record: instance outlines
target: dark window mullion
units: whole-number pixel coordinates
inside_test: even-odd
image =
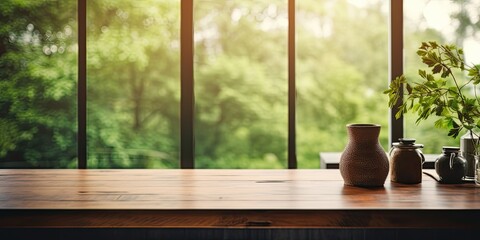
[[[296,70],[295,68],[296,58],[295,43],[296,45],[295,36],[295,23],[296,25],[295,16],[295,0],[289,0],[288,3],[288,65],[288,169],[297,169],[296,146],[296,83],[295,74]]]
[[[389,80],[390,82],[397,77],[403,74],[403,36],[403,0],[390,0],[390,9],[389,42]],[[390,110],[390,124],[389,145],[396,141],[403,136],[404,127],[403,116],[397,120],[395,117],[395,113],[398,106],[402,104],[403,100],[403,92],[402,92],[398,101],[395,107]]]
[[[189,169],[194,168],[194,153],[195,149],[194,138],[194,59],[193,6],[193,0],[181,0],[181,69],[181,89],[180,112],[181,110],[180,119],[181,123],[180,130],[181,133],[180,138],[180,165],[182,169]]]
[[[78,30],[78,61],[77,106],[77,114],[78,128],[77,141],[78,163],[77,167],[80,169],[87,169],[87,135],[86,131],[87,113],[86,85],[87,87],[86,50],[86,0],[77,0],[77,8],[78,14],[77,18]]]

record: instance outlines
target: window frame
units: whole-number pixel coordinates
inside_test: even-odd
[[[180,29],[180,72],[181,91],[180,110],[180,168],[185,169],[195,168],[194,115],[195,110],[194,81],[194,47],[193,12],[194,0],[181,0]],[[78,63],[77,110],[78,132],[77,141],[78,157],[77,168],[82,169],[87,169],[87,54],[87,0],[77,0],[78,20]],[[295,12],[296,0],[288,0],[288,148],[288,169],[297,169],[296,144],[296,65]],[[403,73],[403,0],[389,0],[389,82]],[[394,112],[390,108],[389,125],[389,144],[399,138],[403,137],[404,128],[403,117],[396,119]],[[399,98],[397,106],[404,100]]]

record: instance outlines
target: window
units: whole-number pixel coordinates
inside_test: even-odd
[[[180,1],[162,0],[117,1],[97,0],[88,2],[87,9],[87,141],[87,150],[88,166],[92,168],[179,168],[179,112],[180,88]]]
[[[195,167],[200,168],[285,168],[287,161],[288,84],[288,0],[258,1],[235,0],[231,1],[217,0],[194,0],[194,38],[195,54],[194,58],[195,104]]]
[[[382,125],[380,140],[385,149],[388,149],[388,108],[385,104],[387,100],[383,92],[387,85],[388,69],[388,2],[380,0],[371,0],[367,1],[297,1],[297,57],[296,87],[298,92],[297,109],[297,143],[299,168],[318,168],[318,161],[310,161],[318,158],[319,152],[342,152],[348,140],[345,126],[349,123],[376,123]]]
[[[0,168],[69,168],[76,167],[77,157],[77,126],[76,121],[77,87],[77,37],[76,0],[41,0],[13,1],[8,0],[0,2]]]
[[[387,150],[390,136],[394,141],[400,136],[414,137],[426,145],[426,153],[437,153],[442,145],[458,145],[458,141],[449,139],[443,131],[430,129],[431,123],[414,126],[414,116],[405,116],[405,129],[401,120],[388,123],[387,97],[381,93],[387,86],[387,79],[404,72],[413,78],[422,66],[414,54],[421,41],[432,40],[454,42],[465,47],[473,62],[479,62],[472,56],[478,56],[478,0],[455,2],[450,1],[314,0],[229,1],[219,0],[116,0],[62,0],[16,1],[6,0],[0,4],[1,21],[0,34],[0,168],[7,168],[180,168],[294,168],[319,168],[318,155],[319,151],[342,151],[347,141],[345,125],[351,122],[374,122],[383,125],[380,141]],[[405,48],[405,69],[402,48]]]
[[[446,0],[430,1],[423,0],[421,1],[405,0],[404,4],[405,18],[404,22],[405,28],[405,73],[407,77],[414,77],[418,76],[418,68],[426,69],[416,54],[416,51],[422,41],[431,40],[448,43],[454,43],[465,50],[465,55],[467,62],[476,63],[480,63],[479,27],[479,11],[480,1],[476,0],[472,1],[450,1]],[[416,116],[408,114],[405,119],[406,124],[405,133],[406,136],[415,136],[418,142],[425,144],[424,153],[440,153],[442,146],[459,146],[459,140],[448,137],[445,130],[434,127],[435,117],[419,124],[415,124]]]

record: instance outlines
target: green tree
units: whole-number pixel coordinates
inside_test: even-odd
[[[388,54],[388,41],[387,14],[383,10],[385,2],[380,1],[363,6],[357,6],[345,1],[327,1],[320,3],[316,1],[300,1],[297,7],[297,74],[298,108],[297,141],[299,166],[303,168],[319,168],[318,154],[322,151],[329,152],[339,152],[343,150],[347,142],[346,123],[358,122],[378,123],[383,126],[380,139],[383,146],[387,149],[388,129],[388,110],[384,104],[387,100],[380,92],[387,84]],[[365,29],[366,25],[373,26]]]
[[[455,1],[450,4],[455,4],[459,7],[452,7],[449,15],[442,15],[441,18],[450,18],[450,25],[455,26],[455,34],[444,33],[444,31],[429,27],[423,14],[416,19],[413,23],[411,19],[405,19],[405,52],[405,76],[410,79],[418,78],[418,69],[425,69],[424,65],[418,57],[416,53],[422,41],[435,41],[441,43],[454,43],[458,46],[463,46],[464,41],[468,38],[475,37],[475,33],[479,28],[478,21],[474,20],[477,12],[473,9],[478,9],[478,3],[474,1]],[[428,119],[419,124],[415,124],[417,116],[408,112],[405,116],[405,135],[409,137],[415,137],[419,143],[425,143],[424,153],[439,154],[443,146],[459,146],[459,139],[454,139],[447,136],[443,130],[435,127],[436,117]],[[414,3],[419,5],[429,1]],[[423,11],[431,11],[428,8]]]
[[[173,1],[163,0],[137,1],[112,1],[105,0],[90,2],[88,10],[88,105],[88,134],[89,160],[92,167],[140,168],[151,167],[178,167],[178,158],[179,120],[178,116],[179,96],[179,4]]]
[[[87,18],[88,110],[88,164],[94,168],[177,168],[179,155],[180,46],[180,1],[164,0],[97,0],[88,2]],[[287,31],[288,17],[286,0],[262,1],[217,1],[195,0],[195,31],[196,165],[201,168],[285,168],[287,153]],[[345,124],[355,122],[374,122],[383,125],[380,141],[387,148],[387,98],[381,93],[387,85],[388,75],[388,15],[385,1],[301,0],[296,5],[297,73],[297,140],[299,167],[304,168],[318,168],[318,151],[342,151],[347,141]],[[26,1],[2,0],[0,7],[0,167],[76,167],[76,57],[76,0],[32,0]],[[458,22],[459,39],[477,31],[479,25],[469,10],[475,1],[460,1],[462,7],[451,17]],[[427,152],[435,152],[442,143],[426,123],[420,128],[409,125],[410,117],[406,115],[407,135],[425,144]],[[416,49],[421,41],[431,40],[444,41],[444,35],[436,29],[409,28],[408,23],[405,32],[405,49]],[[406,76],[415,74],[422,62],[416,62],[415,51],[406,51]],[[5,165],[13,160],[15,165]]]
[[[287,40],[286,25],[281,25],[287,21],[286,12],[286,1],[259,2],[255,1],[195,1],[195,32],[198,36],[195,47],[196,55],[196,88],[195,93],[197,101],[196,136],[196,159],[198,168],[284,168],[286,164],[287,122]]]
[[[21,1],[5,0],[0,3],[0,145],[0,167],[41,167],[52,168],[76,166],[76,67],[75,31],[76,22],[75,1]]]

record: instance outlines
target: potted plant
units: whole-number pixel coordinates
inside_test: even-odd
[[[480,82],[480,69],[478,65],[466,63],[463,54],[463,50],[454,45],[444,45],[433,42],[422,42],[416,54],[421,58],[422,62],[428,66],[429,71],[420,69],[417,74],[421,77],[417,80],[408,79],[403,75],[398,77],[392,81],[389,87],[384,93],[389,95],[389,105],[392,109],[396,104],[403,93],[404,101],[400,103],[395,115],[398,118],[408,112],[417,113],[416,124],[427,119],[431,116],[437,116],[438,118],[435,123],[435,127],[447,129],[448,135],[455,138],[463,131],[467,131],[473,141],[474,151],[474,155],[478,157],[480,143],[478,139],[478,133],[480,129],[480,100],[478,94],[477,86]],[[462,73],[466,76],[461,78]],[[478,183],[480,179],[476,179]]]

